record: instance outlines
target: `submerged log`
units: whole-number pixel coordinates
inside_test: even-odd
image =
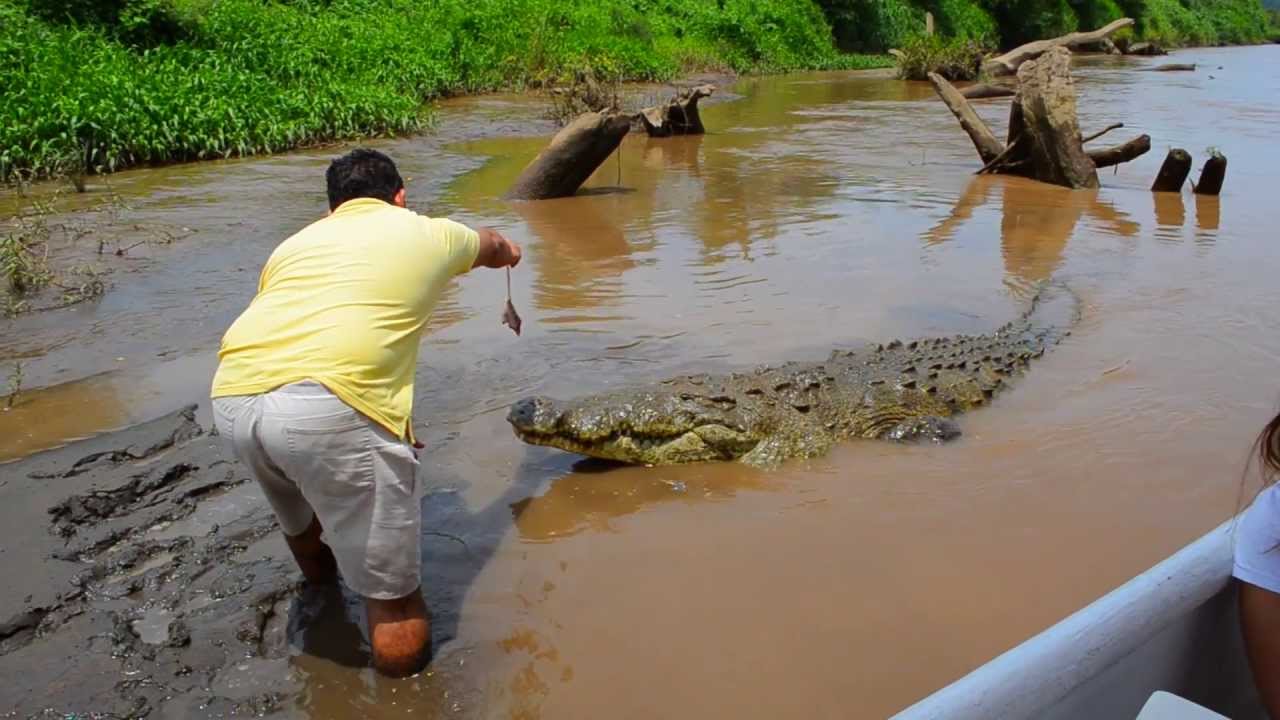
[[[1191,170],[1192,160],[1190,155],[1186,150],[1179,148],[1170,149],[1163,163],[1151,188],[1152,192],[1180,192]]]
[[[965,87],[959,90],[960,94],[968,100],[1008,97],[1016,95],[1016,90],[1006,86],[980,83]]]
[[[506,195],[507,199],[530,200],[571,196],[618,147],[631,126],[631,115],[611,112],[588,112],[579,116],[554,136],[549,144],[523,171]]]
[[[714,85],[705,84],[681,92],[663,105],[647,108],[641,111],[638,116],[649,137],[666,137],[675,135],[705,134],[705,128],[700,117],[698,102],[703,98],[712,95],[716,89]]]
[[[1093,43],[1083,43],[1077,46],[1080,51],[1098,53],[1110,55],[1119,55],[1123,53],[1119,48],[1116,43],[1109,38],[1105,38]]]
[[[1145,69],[1145,71],[1156,72],[1167,72],[1190,71],[1195,71],[1197,65],[1193,64],[1172,63]]]
[[[1225,179],[1225,174],[1227,166],[1227,158],[1217,150],[1213,150],[1210,157],[1206,162],[1201,172],[1199,182],[1193,185],[1193,192],[1197,194],[1215,196],[1219,194]]]
[[[1024,124],[1023,132],[1029,135],[1030,166],[1028,175],[1035,179],[1072,188],[1092,188],[1098,186],[1095,164],[1084,151],[1076,113],[1076,94],[1069,70],[1070,54],[1065,48],[1055,47],[1037,59],[1025,63],[1018,69],[1019,89],[1015,102],[1020,105]]]
[[[1004,147],[959,92],[944,78],[936,73],[930,72],[928,77],[939,96],[955,116],[974,144],[984,164],[991,162],[1004,151]]]
[[[1075,32],[1055,38],[1028,43],[997,57],[987,60],[983,65],[983,69],[992,76],[1015,74],[1023,63],[1033,60],[1056,47],[1069,48],[1100,41],[1121,29],[1132,26],[1135,21],[1130,18],[1120,18],[1099,29],[1088,32]]]
[[[1152,56],[1167,55],[1167,51],[1155,43],[1147,42],[1137,42],[1129,45],[1124,50],[1125,54],[1130,55]]]

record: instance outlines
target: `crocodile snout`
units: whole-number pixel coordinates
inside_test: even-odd
[[[524,433],[532,433],[549,434],[555,429],[561,413],[553,399],[538,396],[524,398],[512,404],[507,417],[508,422],[517,430]]]

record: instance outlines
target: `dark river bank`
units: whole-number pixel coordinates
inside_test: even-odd
[[[1237,506],[1247,447],[1280,400],[1275,168],[1280,167],[1280,46],[1179,51],[1173,60],[1199,64],[1196,73],[1135,72],[1160,59],[1078,58],[1077,75],[1083,132],[1125,122],[1102,143],[1148,132],[1154,149],[1138,161],[1101,172],[1102,190],[1072,192],[1016,179],[972,175],[979,165],[969,141],[926,83],[903,83],[881,73],[821,73],[739,80],[703,111],[710,135],[657,141],[633,135],[576,198],[514,205],[497,199],[552,132],[534,98],[493,96],[447,102],[434,135],[374,143],[400,162],[416,210],[498,227],[525,246],[526,259],[511,278],[526,330],[518,339],[499,323],[506,288],[500,273],[473,272],[446,294],[423,344],[415,404],[425,455],[424,577],[439,655],[426,675],[389,682],[366,668],[352,599],[293,598],[294,573],[256,489],[208,436],[207,392],[220,334],[250,299],[266,254],[285,237],[324,212],[323,167],[336,150],[121,173],[105,181],[132,206],[99,230],[123,238],[147,225],[181,228],[175,241],[141,246],[112,265],[111,289],[97,302],[0,321],[0,373],[23,359],[24,402],[0,416],[0,458],[9,459],[163,416],[161,420],[0,465],[0,565],[9,581],[0,594],[0,706],[17,714],[151,711],[153,718],[260,712],[282,717],[885,717],[1084,605],[1228,517]],[[833,349],[899,337],[988,332],[1018,314],[1039,281],[1065,281],[1084,299],[1081,324],[990,407],[959,418],[964,436],[946,447],[845,443],[826,457],[763,473],[737,465],[604,469],[563,453],[520,445],[503,419],[508,404],[532,391],[563,397],[670,376],[824,357]],[[1147,192],[1168,147],[1186,147],[1198,168],[1212,145],[1231,159],[1221,198]],[[993,100],[978,107],[1001,136],[1008,102]],[[167,413],[195,402],[191,418]]]

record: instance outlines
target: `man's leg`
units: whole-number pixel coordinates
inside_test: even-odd
[[[284,538],[296,562],[307,581],[314,584],[328,584],[337,581],[337,565],[331,549],[321,539],[323,529],[318,516],[313,515],[310,525],[300,534],[291,536],[285,533]]]
[[[426,606],[419,587],[405,597],[388,600],[365,598],[374,668],[380,673],[393,677],[405,677],[421,671],[429,658],[430,630]]]
[[[225,445],[238,460],[247,467],[259,485],[277,517],[287,544],[304,577],[311,583],[323,584],[335,582],[337,575],[337,565],[331,550],[321,539],[323,528],[319,519],[293,480],[287,477],[263,445],[259,436],[263,396],[234,396],[213,399],[212,404],[215,426]]]
[[[348,406],[322,386],[310,383],[285,387],[268,395],[263,416],[264,445],[278,457],[287,476],[296,479],[303,498],[319,519],[318,526],[308,517],[296,527],[308,529],[309,540],[300,540],[301,550],[318,551],[320,525],[324,527],[324,538],[346,586],[365,599],[375,669],[386,674],[400,676],[414,674],[426,663],[430,626],[420,588],[420,541],[421,514],[416,476],[419,461],[406,443]],[[300,562],[317,556],[294,550]]]

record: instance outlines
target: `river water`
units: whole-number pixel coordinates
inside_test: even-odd
[[[477,270],[446,293],[421,352],[415,414],[427,447],[423,574],[440,649],[428,675],[391,682],[316,650],[290,661],[291,714],[301,717],[670,717],[885,717],[1096,598],[1229,516],[1238,503],[1247,446],[1280,400],[1275,168],[1280,167],[1280,46],[1181,51],[1175,61],[1199,63],[1196,73],[1139,73],[1160,59],[1077,58],[1082,129],[1126,123],[1097,144],[1150,133],[1152,153],[1101,175],[1102,190],[1073,192],[1016,179],[972,175],[980,164],[965,135],[928,86],[874,73],[820,73],[740,80],[704,109],[708,136],[655,140],[633,135],[576,198],[514,205],[497,199],[551,133],[532,98],[495,96],[446,102],[437,134],[376,143],[400,162],[415,209],[497,227],[525,245],[526,261],[513,273],[514,299],[526,322],[519,339],[499,323],[505,290],[502,274]],[[944,447],[846,443],[825,457],[765,473],[734,465],[609,469],[515,440],[503,419],[508,404],[529,392],[566,396],[697,372],[824,357],[834,348],[899,337],[988,331],[1018,314],[1038,281],[1064,280],[1084,298],[1084,317],[1075,332],[990,407],[960,418],[963,438]],[[180,229],[174,242],[140,246],[114,263],[113,288],[97,303],[1,321],[0,360],[24,359],[25,402],[0,417],[0,458],[15,456],[141,420],[205,397],[220,334],[249,300],[266,254],[287,235],[324,213],[323,169],[334,148],[267,158],[125,172],[106,181],[132,206],[105,231],[124,237],[158,226]],[[1231,159],[1221,199],[1147,192],[1168,147],[1189,149],[1198,169],[1211,145]],[[1008,101],[980,101],[979,112],[1002,134]]]

